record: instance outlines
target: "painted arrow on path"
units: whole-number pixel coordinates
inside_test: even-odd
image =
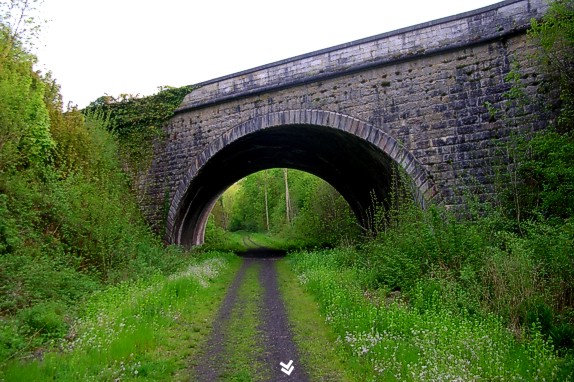
[[[281,371],[287,375],[289,376],[292,372],[294,370],[294,366],[292,366],[293,362],[293,360],[290,360],[289,363],[286,364],[282,362],[280,362],[280,366],[282,367]]]

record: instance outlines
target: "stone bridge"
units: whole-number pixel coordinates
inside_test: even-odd
[[[447,205],[461,204],[460,196],[467,191],[486,196],[493,191],[494,180],[493,165],[502,141],[516,129],[527,131],[543,128],[546,122],[536,106],[514,107],[505,95],[512,86],[507,75],[519,68],[523,92],[534,99],[544,98],[538,93],[539,74],[531,56],[535,49],[526,34],[531,18],[541,18],[547,7],[545,0],[508,0],[488,7],[317,51],[201,83],[185,99],[165,129],[165,139],[155,145],[155,158],[141,186],[145,197],[143,209],[156,227],[163,230],[167,241],[188,246],[202,243],[208,215],[217,199],[231,184],[250,174],[267,168],[284,167],[299,169],[319,176],[335,187],[349,203],[360,223],[366,225],[373,197],[383,201],[390,188],[393,169],[402,167],[422,204],[437,200]]]

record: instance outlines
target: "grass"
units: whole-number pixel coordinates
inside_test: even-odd
[[[361,274],[340,260],[355,250],[335,249],[313,252],[301,252],[289,255],[290,264],[300,283],[317,301],[323,317],[337,337],[337,346],[347,359],[346,367],[356,380],[375,381],[497,380],[502,381],[527,380],[554,380],[564,377],[561,361],[548,343],[534,329],[528,341],[519,342],[495,315],[480,316],[456,312],[444,305],[440,295],[436,293],[428,300],[423,284],[417,287],[418,291],[412,297],[412,301],[391,298],[389,294],[381,291],[365,291],[361,286]],[[417,298],[425,299],[426,309],[415,308]]]
[[[211,248],[219,250],[237,252],[243,252],[258,247],[263,247],[271,249],[286,249],[294,248],[294,244],[288,240],[271,233],[264,232],[232,231],[226,231],[218,229],[214,231],[206,233],[206,241],[205,248]]]
[[[192,263],[187,269],[167,277],[158,275],[146,280],[122,283],[93,295],[83,307],[84,314],[74,323],[66,340],[56,342],[40,356],[32,360],[21,359],[8,361],[1,370],[0,379],[7,381],[39,381],[56,380],[61,381],[120,380],[185,380],[189,358],[196,354],[210,331],[210,326],[228,285],[241,261],[234,256],[221,253],[206,253],[200,262]]]
[[[277,264],[278,283],[286,308],[296,344],[300,353],[300,358],[312,381],[352,381],[353,379],[347,372],[348,363],[341,352],[337,352],[335,344],[336,336],[320,314],[318,304],[310,294],[306,293],[298,282],[296,274],[292,272],[287,261],[281,260]]]
[[[253,233],[249,234],[250,239],[258,245],[264,247],[272,249],[282,249],[287,248],[289,244],[283,239],[275,235],[268,233],[263,232]]]

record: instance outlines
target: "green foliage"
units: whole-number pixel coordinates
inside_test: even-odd
[[[529,141],[523,144],[523,154],[519,170],[525,189],[523,193],[525,197],[522,201],[526,207],[546,218],[560,218],[564,219],[574,216],[574,165],[574,134],[561,134],[551,129],[538,134]]]
[[[332,186],[327,183],[315,178],[315,183],[311,185],[302,203],[298,214],[294,220],[293,226],[285,232],[285,236],[302,247],[321,247],[352,244],[358,240],[361,234],[361,229],[347,202]]]
[[[253,174],[241,180],[224,193],[212,212],[217,217],[214,224],[232,231],[270,232],[286,239],[290,246],[306,247],[321,246],[331,246],[355,241],[360,234],[360,229],[347,203],[334,188],[314,175],[296,170],[288,170],[288,181],[290,212],[289,220],[287,219],[286,198],[284,170],[275,168]],[[208,233],[206,240],[213,243],[212,235],[219,235],[208,223]],[[228,220],[228,225],[223,225],[224,217]],[[269,230],[266,224],[269,216]]]
[[[268,192],[268,209],[273,211],[273,207],[279,203],[278,199],[277,186],[282,179],[277,171],[269,170],[254,174],[243,179],[238,184],[239,189],[235,193],[235,200],[233,204],[233,210],[229,211],[230,218],[229,225],[229,230],[234,231],[242,230],[253,231],[266,231],[265,188]],[[276,230],[275,221],[273,221],[270,228]]]
[[[573,230],[571,220],[562,226],[539,221],[522,223],[522,234],[503,229],[505,217],[492,210],[471,220],[460,218],[442,208],[433,206],[423,211],[409,199],[394,203],[400,208],[390,208],[376,213],[385,221],[385,230],[380,231],[376,239],[354,248],[338,249],[332,252],[326,251],[310,254],[314,261],[328,263],[337,275],[337,280],[349,280],[357,291],[357,296],[345,296],[332,304],[344,306],[364,296],[376,306],[397,302],[408,306],[425,315],[438,309],[452,315],[481,320],[495,314],[502,326],[510,328],[517,338],[524,339],[533,335],[532,326],[536,324],[536,331],[545,339],[551,339],[557,348],[565,354],[573,348],[568,336],[574,330],[572,288],[574,284]],[[307,279],[306,267],[315,267],[320,265],[297,259],[307,265],[300,270],[303,280]],[[319,289],[332,287],[323,285]]]
[[[5,52],[0,57],[0,127],[0,171],[7,171],[16,167],[44,164],[48,160],[53,143],[49,129],[49,119],[44,100],[44,84],[39,75],[32,71],[34,57],[26,53],[18,46],[10,48],[10,43],[5,34],[0,34],[0,51]]]
[[[574,119],[574,2],[570,0],[554,0],[542,21],[533,20],[529,34],[541,47],[539,58],[546,68],[550,88],[557,89],[561,103],[558,124],[559,132],[565,132],[572,131]]]
[[[238,267],[239,259],[229,254],[210,252],[187,263],[185,267],[169,275],[154,274],[142,279],[125,281],[91,294],[82,305],[76,318],[65,317],[67,309],[57,303],[49,302],[37,305],[20,313],[26,329],[52,339],[56,347],[44,349],[41,359],[19,359],[15,357],[4,362],[0,371],[0,379],[12,381],[37,381],[58,380],[65,381],[88,380],[124,380],[132,378],[155,380],[171,380],[178,368],[187,373],[188,363],[181,361],[192,351],[197,351],[209,332],[208,322],[215,314],[218,305],[213,302],[222,298],[231,277]],[[0,320],[0,350],[13,350],[1,345],[12,335],[18,339],[17,328]],[[16,348],[24,345],[11,343]],[[69,334],[62,339],[63,332]],[[1,354],[4,361],[7,354]]]
[[[58,338],[62,337],[67,333],[68,327],[64,320],[64,316],[67,308],[61,303],[57,302],[45,302],[26,309],[20,312],[19,315],[27,333],[31,335],[36,335],[38,334],[47,339]]]
[[[50,119],[50,133],[55,142],[55,146],[52,152],[52,162],[54,166],[58,171],[59,175],[65,177],[72,173],[87,173],[92,169],[97,168],[97,162],[101,161],[99,150],[102,145],[98,146],[94,144],[94,134],[90,135],[90,131],[85,128],[83,115],[75,109],[71,109],[62,114],[63,104],[59,86],[49,73],[44,76],[44,80],[46,84],[44,98],[48,111]],[[88,124],[106,124],[99,118],[88,118]]]
[[[1,19],[0,52],[0,184],[0,362],[21,356],[67,334],[69,321],[76,315],[82,300],[106,284],[161,273],[173,272],[186,260],[187,254],[176,248],[165,248],[142,219],[134,194],[130,193],[128,176],[122,171],[118,154],[121,149],[116,139],[108,130],[108,123],[101,112],[80,113],[74,109],[64,113],[59,87],[49,74],[43,76],[33,71],[34,56],[26,50],[18,32],[7,25],[3,14]],[[26,13],[27,2],[11,1],[10,5]]]
[[[133,96],[124,94],[117,98],[110,96],[102,96],[88,106],[85,111],[86,113],[95,112],[101,112],[109,117],[108,128],[121,136],[131,133],[133,131],[141,131],[150,129],[158,131],[173,115],[174,110],[180,105],[183,97],[192,91],[192,86],[187,86],[176,88],[167,86],[165,87],[160,87],[158,93],[154,95],[146,97]]]
[[[127,171],[132,179],[137,179],[140,174],[147,169],[153,156],[153,144],[163,137],[162,127],[173,115],[175,110],[187,94],[191,92],[192,86],[187,86],[176,88],[167,86],[158,88],[158,93],[147,97],[142,97],[123,94],[117,98],[110,96],[103,96],[94,101],[82,112],[86,115],[99,115],[105,117],[107,128],[116,135],[121,143],[120,148],[123,168]]]
[[[528,340],[519,342],[507,330],[504,324],[492,314],[470,314],[464,309],[453,310],[448,291],[449,277],[440,277],[437,273],[425,276],[412,283],[410,291],[403,294],[386,290],[365,290],[364,257],[375,258],[379,255],[365,250],[358,251],[347,248],[290,254],[290,260],[301,284],[315,297],[327,322],[338,336],[337,346],[344,352],[348,367],[357,380],[422,381],[429,380],[469,380],[478,379],[506,381],[543,379],[550,380],[566,380],[573,376],[574,370],[568,367],[568,360],[558,359],[551,345],[540,335],[538,326],[531,327]]]
[[[221,227],[216,224],[214,215],[213,214],[209,216],[208,221],[206,226],[205,241],[205,245],[213,248],[224,249],[229,242],[228,237],[228,231]],[[242,243],[237,243],[240,245]]]
[[[533,20],[529,35],[540,47],[537,57],[545,70],[545,87],[552,89],[550,96],[556,96],[559,100],[555,111],[558,116],[556,125],[534,135],[530,140],[520,139],[512,158],[516,165],[517,179],[513,182],[520,185],[510,193],[515,202],[512,210],[524,210],[526,219],[567,219],[574,214],[574,166],[574,129],[574,3],[570,0],[558,0],[552,2],[547,13],[541,21]],[[519,86],[520,80],[515,78],[513,89]]]

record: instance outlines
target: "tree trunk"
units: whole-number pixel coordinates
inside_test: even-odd
[[[264,192],[265,206],[266,222],[266,226],[268,233],[270,230],[269,214],[268,203],[268,170],[265,170],[264,175]]]
[[[285,190],[285,194],[286,214],[286,220],[289,225],[291,225],[292,216],[291,205],[290,197],[289,193],[288,176],[288,169],[284,168],[283,170],[284,174]]]

